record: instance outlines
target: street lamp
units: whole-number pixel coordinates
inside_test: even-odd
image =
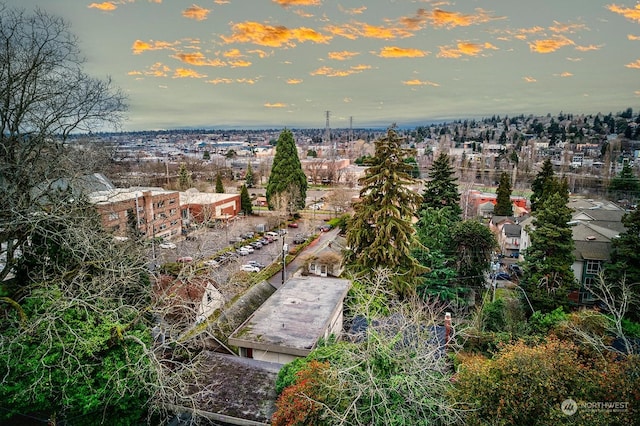
[[[288,250],[288,244],[285,243],[285,236],[283,233],[282,240],[282,284],[283,286],[285,282],[286,266],[286,254]]]

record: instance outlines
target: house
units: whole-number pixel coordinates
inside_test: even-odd
[[[344,272],[344,265],[342,253],[345,247],[345,239],[341,237],[336,237],[333,241],[329,242],[325,247],[315,252],[313,256],[307,259],[306,265],[307,273],[313,275],[324,277],[338,277]]]
[[[214,285],[213,281],[204,276],[191,276],[180,278],[169,275],[159,275],[153,287],[153,295],[165,321],[172,323],[182,323],[187,326],[201,322],[218,309],[224,305],[224,297]]]
[[[241,209],[240,194],[208,193],[203,193],[193,188],[184,192],[180,192],[180,199],[181,217],[186,228],[194,223],[206,223],[216,221],[226,221],[230,219],[235,218]]]
[[[351,284],[348,280],[307,276],[290,278],[240,326],[229,336],[228,343],[239,348],[240,356],[263,361],[285,364],[299,357],[305,357],[315,348],[319,339],[325,339],[332,335],[340,336],[343,326],[343,302]]]
[[[521,235],[522,229],[521,225],[507,223],[502,226],[501,232],[498,235],[497,240],[503,255],[514,258],[519,258],[521,245]]]
[[[178,192],[152,187],[134,187],[132,188],[117,188],[106,190],[96,191],[89,194],[89,199],[95,206],[100,216],[104,227],[115,234],[125,236],[134,229],[148,238],[169,238],[180,233],[182,225],[180,217],[180,201]]]

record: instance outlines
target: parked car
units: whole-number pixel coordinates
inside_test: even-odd
[[[276,238],[280,235],[278,233],[271,231],[265,233],[265,236],[270,237]]]
[[[246,246],[241,247],[250,253],[253,253],[255,251],[253,247],[249,245],[244,245]]]
[[[326,224],[318,227],[318,229],[322,232],[327,232],[331,230],[333,226]]]
[[[231,244],[233,244],[238,243],[243,241],[243,238],[239,237],[234,237],[229,240],[230,245]]]
[[[250,254],[248,250],[247,250],[243,247],[236,249],[236,253],[241,256],[246,256]]]
[[[297,228],[299,227],[298,223],[294,222],[290,223],[287,226],[291,228]]]
[[[216,267],[220,266],[220,264],[217,260],[211,259],[203,262],[204,265],[212,268],[216,268]]]
[[[250,260],[252,261],[248,261],[247,264],[257,267],[260,269],[262,269],[266,266],[263,264],[258,262],[258,261]]]
[[[256,266],[255,266],[248,264],[243,264],[240,269],[241,271],[250,272],[259,272],[260,270],[261,269]]]
[[[511,264],[509,267],[510,271],[517,276],[520,277],[523,275],[523,270],[521,266],[516,264]]]
[[[511,276],[506,272],[500,271],[502,272],[498,272],[495,277],[496,280],[502,280],[509,281],[511,280]]]
[[[176,244],[169,242],[164,242],[159,245],[159,247],[162,249],[174,249],[177,247]]]
[[[305,242],[306,240],[305,236],[301,234],[296,234],[296,235],[293,240],[293,243],[296,244],[301,244]]]
[[[262,248],[262,244],[258,241],[254,241],[256,242],[251,242],[250,245],[255,249],[260,249]]]
[[[189,263],[193,262],[193,257],[187,256],[184,256],[177,258],[177,262],[180,263]]]

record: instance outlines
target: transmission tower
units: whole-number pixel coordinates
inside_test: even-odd
[[[349,131],[348,138],[348,142],[351,142],[353,139],[353,118],[351,115],[350,117]]]

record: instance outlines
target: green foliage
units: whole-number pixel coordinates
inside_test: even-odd
[[[530,199],[531,203],[532,212],[535,212],[539,206],[543,203],[545,197],[549,194],[551,185],[552,186],[554,177],[554,173],[550,158],[547,158],[543,163],[542,168],[535,177],[532,183],[532,194]]]
[[[482,308],[483,324],[485,330],[491,332],[496,332],[504,330],[506,324],[505,311],[505,303],[503,299],[498,299],[492,302],[485,302]]]
[[[532,333],[545,336],[562,322],[568,320],[568,315],[561,306],[548,313],[542,313],[539,311],[534,312],[532,316],[528,319],[528,324]]]
[[[426,183],[423,196],[421,211],[430,207],[438,209],[443,207],[447,207],[451,208],[454,215],[460,216],[462,212],[460,205],[460,197],[457,182],[450,158],[447,154],[443,152],[436,159],[433,163],[428,175],[429,179]]]
[[[618,198],[621,198],[617,196],[621,194],[635,195],[637,196],[640,191],[640,179],[635,174],[629,163],[625,163],[619,174],[612,179],[609,185],[608,190],[614,194]]]
[[[218,193],[224,193],[225,191],[222,180],[222,175],[219,173],[216,174],[215,187],[215,192]]]
[[[293,385],[297,378],[299,372],[303,369],[308,368],[309,360],[306,358],[298,358],[282,366],[278,373],[275,386],[276,388],[276,392],[279,396],[285,388]]]
[[[179,189],[183,191],[191,187],[192,181],[191,174],[188,170],[185,163],[180,163],[179,174],[178,179]]]
[[[244,215],[249,215],[253,214],[253,207],[251,199],[248,192],[247,185],[242,185],[241,190],[240,197],[241,195],[241,210],[246,214]]]
[[[568,193],[566,189],[566,181],[556,185],[556,190],[545,198],[543,203],[538,209],[535,214],[534,224],[535,228],[530,232],[531,244],[525,253],[524,274],[521,280],[521,285],[526,292],[535,310],[548,312],[560,306],[568,307],[570,303],[568,299],[569,292],[577,288],[577,284],[571,267],[574,260],[573,252],[574,244],[572,236],[572,229],[568,223],[571,218],[571,211],[567,205],[568,199]]]
[[[640,209],[636,209],[625,214],[622,219],[622,222],[625,227],[625,231],[620,233],[618,237],[612,240],[611,262],[605,264],[605,278],[609,285],[618,285],[624,281],[628,283],[640,283]],[[640,299],[640,286],[633,284],[632,289],[636,298]],[[640,316],[637,312],[631,312],[632,319],[640,320]]]
[[[450,252],[456,253],[456,261],[458,276],[463,286],[468,287],[484,287],[485,281],[485,274],[490,270],[490,262],[492,254],[497,247],[497,242],[494,235],[489,228],[477,220],[468,220],[457,223],[451,231],[451,235],[448,241],[450,246]]]
[[[290,198],[290,202],[295,208],[300,209],[305,208],[307,185],[307,177],[302,169],[293,135],[290,130],[285,129],[281,132],[276,146],[276,150],[271,171],[266,189],[266,197],[270,208],[273,209],[275,205],[273,200],[279,195],[286,194]]]
[[[501,216],[513,216],[513,206],[511,200],[511,195],[512,191],[511,184],[511,180],[508,173],[502,171],[500,178],[499,184],[496,193],[497,197],[496,200],[496,204],[494,210],[494,215]]]
[[[640,323],[629,320],[630,319],[623,318],[622,320],[622,324],[623,330],[625,334],[627,337],[636,338],[640,338]]]
[[[247,165],[247,169],[245,175],[245,184],[247,188],[253,188],[255,185],[255,179],[252,168],[251,163],[252,162],[248,162]]]
[[[415,242],[411,220],[421,198],[408,187],[415,181],[410,175],[411,167],[402,160],[413,152],[402,147],[402,141],[394,128],[389,128],[386,135],[375,142],[375,155],[370,166],[365,171],[365,176],[359,181],[362,186],[360,201],[354,205],[354,214],[347,228],[347,243],[350,249],[346,256],[347,263],[356,271],[369,271],[378,267],[388,268],[396,272],[393,285],[399,294],[410,294],[415,290],[413,279],[422,269],[410,253]]]

